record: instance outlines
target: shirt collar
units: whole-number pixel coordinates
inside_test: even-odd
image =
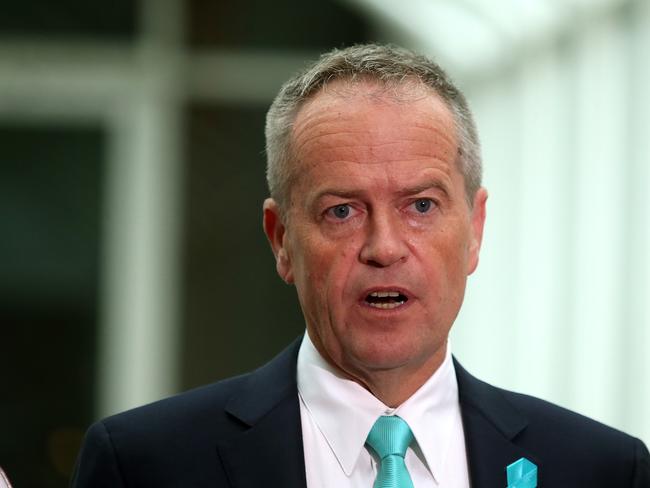
[[[417,442],[417,446],[434,478],[440,484],[455,429],[461,424],[453,420],[460,418],[460,407],[458,397],[458,389],[455,372],[451,355],[451,349],[448,342],[445,358],[437,370],[414,394],[395,410],[394,414],[404,419],[409,424]]]
[[[424,457],[424,461],[435,479],[439,482],[452,437],[454,425],[453,418],[459,413],[458,388],[449,345],[443,362],[436,372],[408,399],[396,409],[389,408],[359,384],[344,377],[320,356],[306,332],[299,352],[297,366],[297,379],[299,394],[303,403],[317,427],[324,437],[346,475],[350,476],[363,450],[367,436],[374,423],[380,415],[391,414],[399,415],[409,424],[417,443],[415,453]]]

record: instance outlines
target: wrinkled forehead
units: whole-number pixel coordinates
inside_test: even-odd
[[[457,137],[453,114],[444,100],[431,88],[418,81],[408,80],[398,84],[381,83],[374,80],[338,80],[328,84],[304,103],[296,114],[291,133],[291,148],[293,171],[300,170],[302,151],[306,146],[313,146],[314,135],[322,135],[320,131],[335,130],[344,131],[349,128],[351,134],[373,133],[379,137],[391,138],[391,132],[412,126],[436,132],[456,143]]]

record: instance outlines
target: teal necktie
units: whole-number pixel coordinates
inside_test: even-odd
[[[404,420],[397,416],[381,416],[374,424],[367,438],[366,442],[376,453],[380,459],[380,467],[373,488],[413,488],[413,484],[405,464],[404,458],[406,451],[413,439],[413,435],[409,426]]]

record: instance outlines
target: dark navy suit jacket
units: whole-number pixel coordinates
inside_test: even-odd
[[[249,374],[229,379],[98,421],[90,428],[79,456],[72,485],[76,487],[109,488],[166,487],[222,487],[245,488],[261,487],[306,488],[299,402],[296,381],[296,360],[300,342],[296,341],[268,364]],[[579,415],[535,398],[498,389],[474,378],[455,361],[472,488],[506,488],[506,466],[524,456],[538,466],[538,488],[650,488],[650,453],[640,440]]]

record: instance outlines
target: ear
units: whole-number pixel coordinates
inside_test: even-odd
[[[475,194],[470,216],[471,220],[470,235],[468,267],[467,274],[472,274],[478,266],[479,256],[483,235],[484,227],[486,216],[486,203],[488,195],[486,189],[481,187]]]
[[[279,275],[285,282],[289,284],[293,283],[293,274],[290,256],[286,244],[286,228],[282,220],[278,204],[272,198],[268,198],[264,201],[263,208],[263,228],[271,247],[276,260],[276,269]]]

